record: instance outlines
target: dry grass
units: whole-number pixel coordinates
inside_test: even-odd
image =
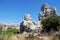
[[[52,35],[48,36],[50,35],[46,36],[38,36],[32,37],[34,36],[28,37],[23,36],[25,35],[9,35],[11,36],[7,35],[4,35],[0,37],[0,40],[44,40],[42,39],[47,38],[47,40],[58,40],[58,37],[56,35]]]

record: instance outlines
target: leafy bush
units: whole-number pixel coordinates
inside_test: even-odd
[[[19,31],[19,29],[13,28],[8,28],[6,31],[7,34],[17,34]]]
[[[50,30],[51,32],[51,29],[55,31],[59,30],[56,28],[59,28],[60,30],[60,18],[58,16],[54,15],[54,16],[51,15],[49,16],[45,19],[43,19],[41,23],[42,23],[43,29],[46,29],[48,33]]]

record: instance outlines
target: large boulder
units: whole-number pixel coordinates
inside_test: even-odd
[[[28,31],[35,30],[37,26],[36,26],[35,22],[32,21],[30,16],[31,15],[27,14],[24,16],[24,20],[20,23],[20,31]]]

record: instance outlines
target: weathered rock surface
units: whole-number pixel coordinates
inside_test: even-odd
[[[29,14],[27,14],[24,16],[24,20],[21,22],[20,27],[21,31],[26,31],[35,30],[37,26],[35,22],[33,22]]]
[[[51,9],[47,3],[44,3],[41,8],[41,12],[40,12],[38,17],[39,19],[39,21],[46,18],[47,16],[57,14],[56,9],[55,7],[52,8]]]

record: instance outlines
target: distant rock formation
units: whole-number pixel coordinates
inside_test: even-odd
[[[0,28],[4,30],[7,30],[9,28],[14,28],[19,29],[19,27],[20,29],[19,24],[11,23],[0,23]]]

